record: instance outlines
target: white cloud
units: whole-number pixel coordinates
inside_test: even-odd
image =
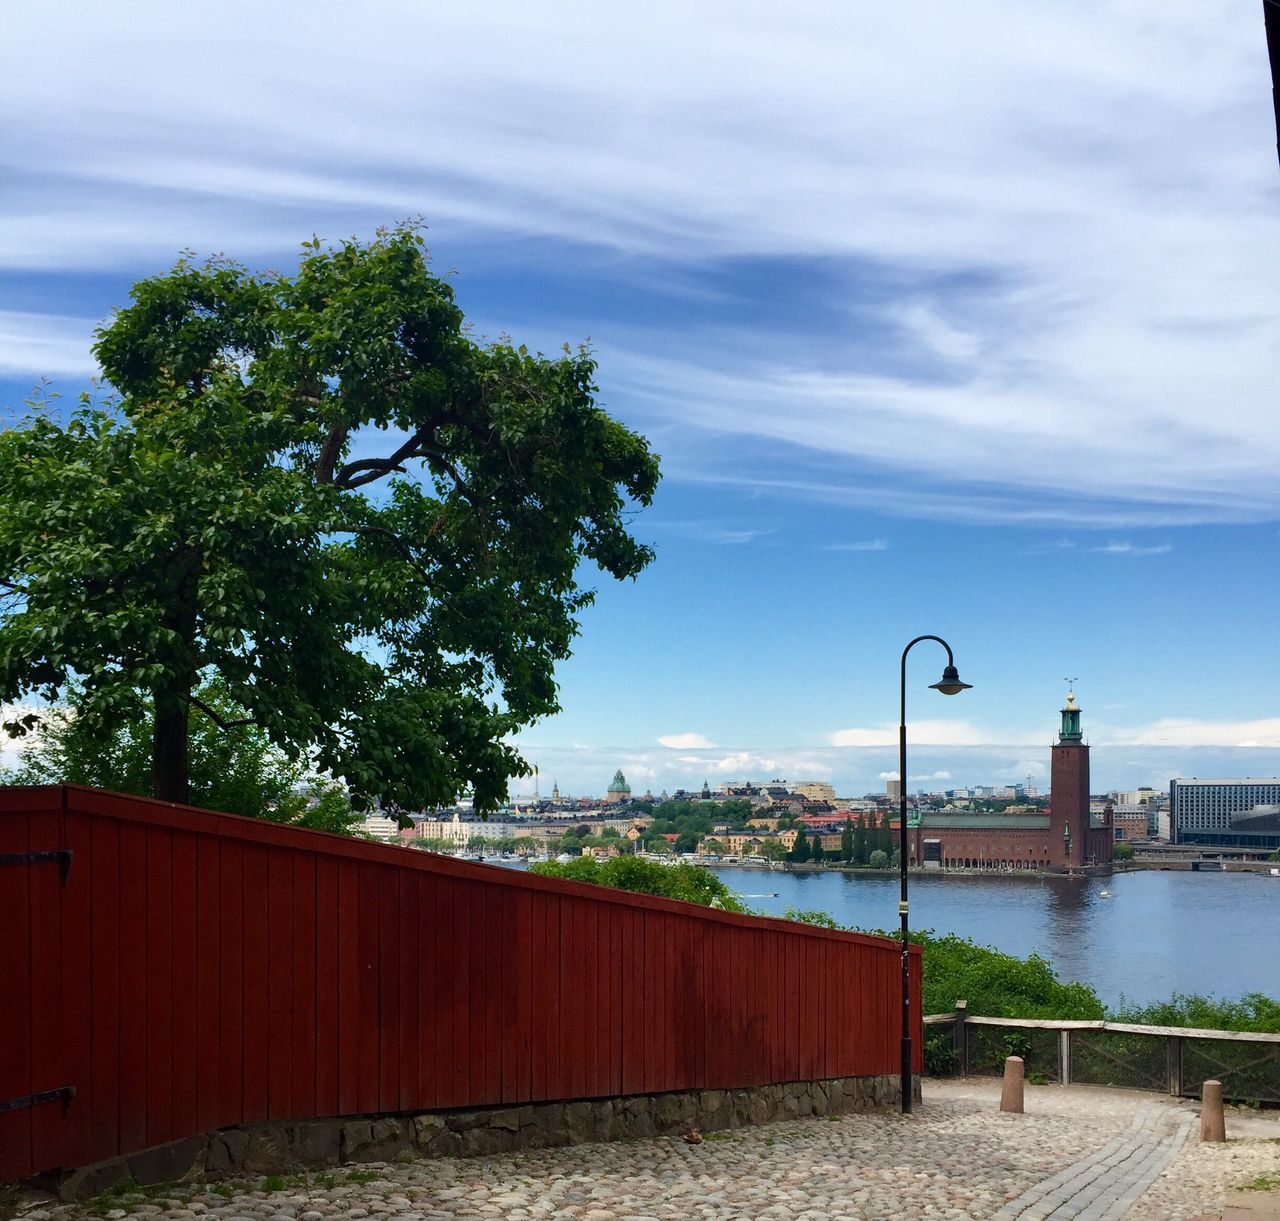
[[[90,352],[93,331],[98,323],[87,319],[0,309],[0,374],[35,377],[63,375],[88,376],[97,373],[97,365]]]
[[[1009,741],[1008,736],[991,733],[967,720],[920,719],[911,721],[908,727],[908,745],[975,746]],[[898,745],[899,730],[896,724],[872,727],[843,729],[833,732],[828,739],[830,745],[838,747],[885,747]]]
[[[1173,747],[1280,748],[1280,717],[1241,721],[1224,721],[1171,718],[1158,720],[1148,725],[1131,728],[1099,728],[1098,739],[1100,744]]]
[[[1125,541],[1112,541],[1107,544],[1089,549],[1094,553],[1121,556],[1143,557],[1166,554],[1173,550],[1170,544],[1149,545],[1145,546]]]
[[[659,744],[668,749],[679,750],[710,749],[715,745],[702,734],[691,732],[660,735],[657,740]]]
[[[868,540],[827,544],[820,549],[832,552],[850,552],[854,553],[869,552],[882,552],[888,550],[889,546],[888,541],[882,538],[876,538]]]
[[[933,782],[950,781],[953,777],[951,772],[947,770],[940,770],[930,773],[909,777],[909,783],[924,782]]]

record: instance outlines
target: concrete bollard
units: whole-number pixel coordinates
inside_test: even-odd
[[[1203,1082],[1200,1137],[1202,1143],[1218,1143],[1226,1141],[1222,1083],[1216,1079]]]
[[[1021,1057],[1010,1056],[1005,1062],[999,1111],[1020,1114],[1024,1113],[1024,1062]]]

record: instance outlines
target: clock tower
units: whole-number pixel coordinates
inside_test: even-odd
[[[1089,747],[1084,742],[1080,723],[1081,709],[1076,705],[1073,691],[1069,691],[1066,706],[1061,709],[1061,727],[1058,741],[1051,749],[1051,787],[1050,860],[1053,868],[1061,870],[1078,868],[1089,862],[1090,838],[1089,786]]]

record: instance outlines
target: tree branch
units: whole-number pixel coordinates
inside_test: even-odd
[[[387,539],[405,562],[429,585],[432,580],[431,575],[421,565],[406,542],[393,531],[385,527],[373,525],[343,527],[336,533],[350,533]]]
[[[321,451],[316,468],[316,480],[322,484],[332,483],[334,479],[333,472],[348,434],[346,424],[335,424],[331,428]]]
[[[221,730],[225,732],[233,728],[256,724],[256,719],[251,717],[227,720],[222,717],[210,706],[198,697],[192,694],[186,697],[188,703],[204,713]]]

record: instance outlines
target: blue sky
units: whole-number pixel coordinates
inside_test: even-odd
[[[904,642],[922,631],[946,636],[973,690],[947,702],[929,690],[943,655],[919,648],[911,669],[912,777],[925,787],[1044,777],[1065,675],[1077,676],[1098,787],[1164,785],[1170,776],[1280,772],[1276,606],[1280,596],[1280,414],[1280,184],[1259,5],[1205,2],[733,5],[442,4],[96,5],[51,1],[9,13],[0,88],[0,420],[42,375],[70,397],[92,372],[89,335],[139,276],[165,269],[183,248],[282,269],[312,232],[334,240],[417,215],[426,220],[436,270],[454,270],[459,301],[482,334],[505,333],[549,351],[590,336],[606,407],[652,439],[666,473],[656,504],[635,523],[659,559],[634,585],[604,587],[561,678],[564,712],[521,736],[547,787],[599,792],[619,765],[640,790],[736,778],[831,779],[842,793],[878,789],[896,765],[897,663]]]

